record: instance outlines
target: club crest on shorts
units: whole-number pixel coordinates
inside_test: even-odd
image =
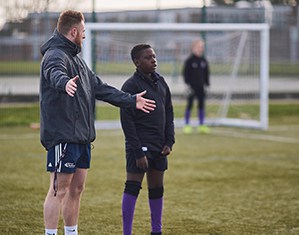
[[[68,162],[64,164],[65,167],[70,168],[75,168],[75,164],[70,162]]]

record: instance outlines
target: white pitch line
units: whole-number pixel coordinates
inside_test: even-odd
[[[258,134],[246,133],[220,130],[216,128],[211,128],[211,134],[239,138],[256,139],[284,143],[297,144],[299,143],[299,139],[297,138],[286,137],[274,135]],[[0,141],[9,140],[35,139],[39,139],[39,134],[32,133],[28,134],[0,134]],[[103,130],[117,130],[121,129],[120,122],[115,120],[113,121],[96,121],[95,126],[98,131]],[[299,128],[299,126],[273,126],[268,129],[269,132],[282,131],[297,131]],[[176,128],[179,128],[183,126],[180,120],[176,120]],[[117,131],[109,134],[113,135],[122,135],[122,132]],[[104,134],[107,135],[107,133]]]
[[[268,131],[272,132],[279,131],[289,131],[287,132],[294,131],[299,131],[299,126],[297,125],[287,125],[285,126],[271,126]]]
[[[269,135],[259,134],[242,133],[238,132],[232,132],[217,130],[212,130],[212,134],[216,134],[224,136],[249,139],[258,139],[262,140],[278,142],[285,143],[298,144],[299,142],[299,140],[295,138],[286,137]]]

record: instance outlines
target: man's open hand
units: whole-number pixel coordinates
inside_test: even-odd
[[[76,81],[80,78],[79,77],[77,74],[76,76],[68,81],[65,88],[66,93],[70,96],[73,97],[77,89]]]
[[[155,102],[156,101],[148,99],[141,97],[144,96],[146,93],[146,91],[143,91],[143,92],[136,94],[136,108],[143,111],[143,112],[148,113],[151,111],[153,111],[155,108],[156,107]]]

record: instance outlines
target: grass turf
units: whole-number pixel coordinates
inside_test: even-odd
[[[40,61],[0,61],[0,76],[39,75],[40,71]],[[271,78],[276,76],[281,77],[291,77],[298,78],[299,68],[298,64],[294,63],[269,63],[269,71]],[[111,74],[115,74],[116,70],[120,74],[124,75],[125,74],[130,75],[135,66],[130,62],[125,62],[123,63],[98,63],[96,67],[96,71],[101,71],[101,75]],[[165,75],[168,74],[173,74],[175,70],[178,74],[178,71],[182,71],[182,64],[175,64],[175,69],[173,62],[165,63],[159,63],[160,72]],[[223,64],[216,64],[212,63],[211,66],[211,71],[223,71],[221,67],[227,68],[227,65]],[[242,64],[239,72],[242,73]]]
[[[267,132],[230,128],[213,127],[211,135],[201,135],[197,134],[183,135],[180,129],[176,129],[176,143],[169,159],[169,168],[165,176],[165,202],[163,222],[165,235],[188,234],[232,235],[247,234],[278,234],[286,235],[299,234],[299,166],[298,151],[299,124],[298,115],[287,116],[281,112],[270,119],[271,127]],[[45,171],[45,152],[39,142],[39,132],[26,127],[0,127],[0,189],[0,228],[1,234],[43,234],[43,203],[48,187],[48,175]],[[98,131],[92,154],[92,162],[82,200],[79,227],[80,234],[121,234],[121,200],[125,178],[124,139],[121,130],[115,131]],[[149,234],[150,228],[146,181],[144,182],[136,208],[133,234]],[[63,226],[60,221],[59,229],[61,235]]]
[[[28,104],[16,104],[0,105],[0,127],[22,125],[28,125],[39,122],[39,105],[40,104],[36,103]],[[276,117],[271,120],[280,120],[280,118],[288,119],[293,118],[297,119],[299,115],[299,107],[298,102],[279,103],[271,102],[269,105],[269,117]],[[96,120],[114,120],[119,119],[119,109],[113,106],[103,102],[99,102],[97,106],[96,113]],[[246,105],[231,105],[228,113],[230,117],[236,118],[241,118],[240,116],[244,110],[248,116],[252,113],[253,116],[258,114],[259,105],[253,104],[248,104]],[[186,106],[185,102],[174,102],[174,114],[176,118],[180,118],[184,117],[185,106]],[[216,112],[217,110],[215,105],[211,105],[207,107],[207,113],[208,117],[212,117]],[[193,111],[192,116],[194,118],[196,118],[196,113],[197,112]]]

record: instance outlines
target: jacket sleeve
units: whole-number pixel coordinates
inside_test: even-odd
[[[167,87],[166,103],[165,107],[166,117],[165,136],[165,141],[166,139],[165,145],[169,146],[172,150],[172,147],[175,142],[174,118],[173,107],[172,103],[170,90],[166,83],[165,83]]]
[[[131,108],[121,108],[120,112],[120,116],[122,128],[125,136],[126,142],[126,146],[130,146],[130,149],[132,149],[134,153],[136,159],[140,158],[144,156],[144,153],[142,149],[142,145],[137,133],[135,122],[136,118],[136,114],[138,110]],[[122,88],[122,90],[128,92],[132,94],[135,93],[133,86],[126,82]]]
[[[190,84],[190,67],[189,69],[190,65],[189,58],[184,62],[183,69],[183,77],[186,84]]]
[[[205,74],[206,72],[205,77],[205,84],[206,86],[210,86],[210,73],[209,64],[207,60],[206,61],[206,66],[207,64],[206,69]]]
[[[97,76],[92,72],[93,76],[95,80],[95,98],[109,103],[115,106],[123,108],[136,108],[136,95],[132,95],[128,93],[121,91],[116,88],[105,83]]]
[[[66,92],[65,89],[66,84],[69,80],[70,79],[68,75],[67,74],[67,62],[64,54],[62,53],[58,50],[53,50],[48,52],[48,53],[44,58],[41,65],[41,69],[42,77],[47,80],[47,81],[51,87],[60,92]]]

